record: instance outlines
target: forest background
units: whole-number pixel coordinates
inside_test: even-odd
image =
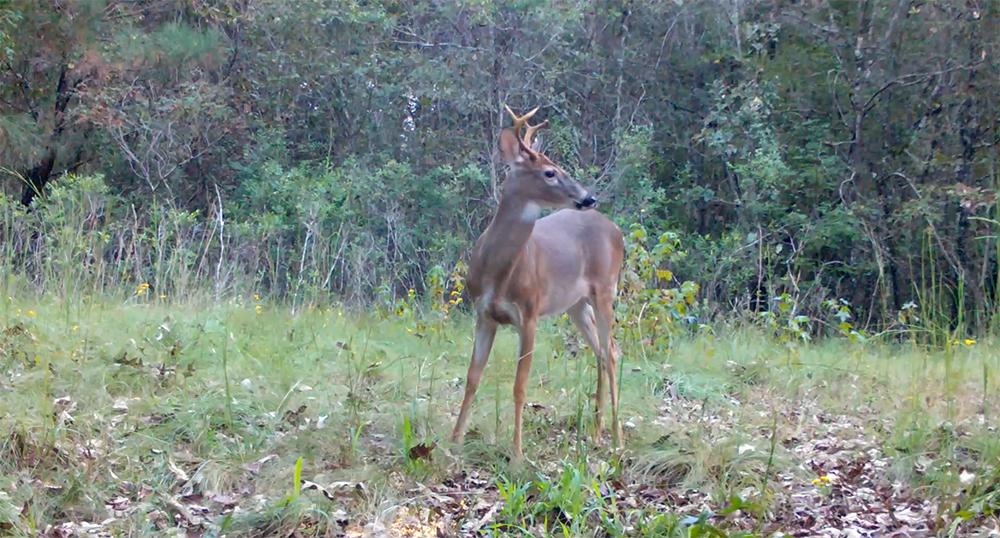
[[[299,2],[228,0],[62,1],[2,0],[0,6],[0,225],[6,286],[95,294],[145,285],[158,295],[257,293],[298,304],[334,298],[351,305],[393,306],[412,289],[422,296],[459,269],[496,204],[504,174],[494,155],[498,133],[508,122],[501,105],[524,111],[538,105],[553,126],[544,135],[547,152],[600,195],[602,207],[634,241],[671,242],[670,268],[657,264],[656,287],[698,283],[697,321],[751,311],[818,318],[850,309],[853,329],[888,330],[920,320],[926,325],[977,332],[997,328],[1000,281],[997,198],[1000,76],[998,6],[990,1],[795,1],[777,0],[493,2],[304,0]]]

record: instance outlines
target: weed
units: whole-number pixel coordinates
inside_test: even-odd
[[[466,524],[495,535],[650,536],[759,532],[790,523],[778,509],[802,493],[818,491],[811,480],[830,475],[829,493],[809,508],[819,518],[853,488],[876,488],[875,480],[904,484],[901,492],[941,503],[945,529],[960,517],[959,533],[994,518],[995,496],[990,481],[1000,450],[989,423],[997,364],[989,339],[939,352],[875,339],[795,341],[795,362],[788,362],[789,344],[757,325],[716,326],[714,332],[674,333],[664,355],[632,337],[622,338],[622,415],[631,433],[623,453],[593,442],[589,433],[595,366],[586,354],[569,355],[557,326],[541,330],[526,422],[535,443],[526,447],[534,466],[517,473],[506,462],[516,338],[501,333],[484,378],[484,394],[495,401],[472,415],[471,430],[458,463],[433,443],[450,429],[466,363],[455,358],[471,344],[471,321],[454,310],[440,327],[457,343],[408,335],[409,319],[341,314],[339,308],[300,308],[270,303],[257,315],[258,300],[212,304],[88,299],[67,310],[62,300],[17,296],[0,315],[0,381],[5,403],[0,417],[0,475],[0,523],[5,533],[31,534],[53,521],[102,522],[116,509],[115,532],[138,535],[164,532],[166,522],[239,535],[298,531],[309,536],[352,525],[392,524],[382,512],[415,497],[434,499],[452,518],[453,531]],[[467,490],[487,501],[480,507],[474,502],[444,501]],[[336,503],[310,489],[294,489],[305,480],[325,486]],[[878,462],[885,467],[857,467],[857,461]],[[822,461],[822,468],[808,468],[805,461]]]

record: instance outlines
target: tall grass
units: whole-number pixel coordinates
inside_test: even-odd
[[[389,304],[412,287],[423,288],[422,267],[427,266],[427,251],[419,245],[408,245],[409,253],[397,252],[403,247],[376,235],[378,230],[366,230],[348,216],[322,221],[313,209],[305,208],[277,223],[275,215],[240,214],[221,195],[206,215],[152,202],[142,213],[109,191],[101,176],[92,176],[68,176],[55,183],[44,198],[38,198],[32,208],[25,208],[12,198],[0,194],[0,286],[8,297],[17,290],[50,293],[68,300],[88,295],[116,296],[125,301],[144,283],[153,297],[172,301],[206,297],[218,300],[237,295],[260,294],[285,300],[296,307],[342,300],[357,304],[379,300]],[[457,259],[459,251],[455,248],[439,252],[438,262]]]
[[[418,215],[366,213],[363,207],[340,213],[336,206],[296,201],[324,195],[320,186],[346,180],[342,177],[324,177],[307,184],[300,172],[277,171],[282,192],[274,207],[260,208],[230,201],[220,191],[206,214],[182,210],[153,201],[141,212],[108,189],[101,175],[63,177],[28,210],[8,195],[0,195],[0,289],[7,296],[27,290],[57,295],[70,302],[82,296],[115,296],[124,301],[141,291],[158,300],[181,301],[204,297],[217,301],[237,295],[261,295],[286,302],[295,308],[337,302],[355,306],[391,309],[415,289],[419,297],[448,301],[434,292],[457,271],[472,239],[472,223],[449,238],[440,228],[415,229],[414,222],[435,221],[425,210],[414,210]],[[965,338],[970,330],[993,334],[1000,326],[996,298],[1000,285],[1000,244],[997,218],[970,218],[990,231],[977,239],[984,267],[995,266],[995,282],[966,282],[954,267],[932,228],[925,229],[913,269],[915,301],[875,326],[923,345],[941,347]],[[629,248],[628,269],[622,284],[624,296],[650,307],[622,320],[638,335],[664,330],[667,321],[689,323],[702,314],[718,313],[722,305],[708,305],[699,312],[690,307],[701,293],[697,282],[679,282],[666,267],[679,265],[686,255],[679,235],[668,232],[648,237],[646,228],[634,224],[625,228]],[[788,286],[775,268],[774,252],[761,248],[769,312],[788,306],[784,322],[793,333],[802,330],[822,334],[839,334],[839,322],[796,327],[801,313],[819,319],[831,298],[819,302],[816,288]],[[970,302],[969,288],[983,290],[986,296]],[[852,329],[871,328],[868,322],[852,319]],[[726,309],[723,317],[747,314]],[[993,212],[1000,216],[1000,200]]]

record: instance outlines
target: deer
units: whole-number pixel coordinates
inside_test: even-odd
[[[467,290],[475,308],[474,342],[466,380],[464,397],[450,440],[460,446],[465,434],[470,411],[499,326],[510,325],[518,332],[520,349],[513,388],[514,408],[513,462],[523,461],[522,420],[538,320],[566,313],[596,356],[598,373],[594,423],[594,439],[597,444],[602,439],[606,389],[610,396],[613,444],[619,447],[623,437],[618,415],[617,348],[613,335],[615,298],[624,258],[624,237],[618,226],[595,209],[597,201],[593,194],[543,153],[533,139],[538,130],[548,126],[548,119],[534,126],[527,123],[539,108],[520,116],[504,105],[514,124],[501,130],[498,142],[500,158],[509,167],[496,212],[472,249],[467,277]],[[542,218],[544,208],[555,210]]]

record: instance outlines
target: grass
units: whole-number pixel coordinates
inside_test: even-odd
[[[589,439],[595,373],[593,356],[585,348],[575,357],[564,343],[572,334],[565,319],[547,323],[540,334],[531,380],[525,430],[528,463],[521,468],[508,465],[515,338],[509,330],[500,334],[480,389],[465,447],[446,442],[461,398],[471,341],[471,322],[460,317],[418,337],[409,331],[410,323],[326,307],[289,308],[245,298],[219,303],[157,301],[144,295],[123,301],[84,299],[68,302],[25,295],[2,300],[0,312],[0,532],[20,537],[91,525],[117,535],[157,535],[176,528],[199,529],[212,535],[361,535],[386,530],[390,535],[433,536],[435,532],[498,535],[767,535],[843,519],[855,500],[883,494],[895,507],[885,516],[895,521],[924,506],[918,521],[935,534],[961,533],[995,524],[1000,502],[1000,443],[996,428],[999,358],[991,341],[933,352],[912,345],[830,339],[808,344],[784,344],[749,326],[727,326],[677,339],[666,353],[642,352],[634,342],[623,342],[622,417],[626,427],[626,448],[618,453]]]

